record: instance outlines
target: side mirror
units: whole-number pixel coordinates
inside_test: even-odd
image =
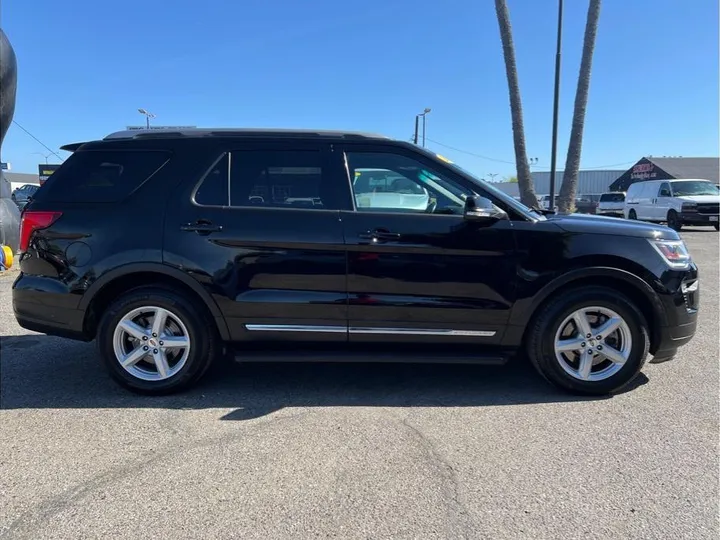
[[[463,216],[465,220],[483,222],[494,222],[503,219],[508,219],[507,213],[496,207],[488,198],[480,197],[468,196],[465,201],[464,212]]]

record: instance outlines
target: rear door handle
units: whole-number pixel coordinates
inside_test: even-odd
[[[199,220],[194,223],[189,223],[181,226],[181,230],[187,232],[195,232],[202,235],[206,235],[214,232],[218,232],[222,231],[222,226],[212,224],[211,222],[204,220]]]
[[[358,236],[361,239],[366,240],[370,240],[373,242],[380,242],[392,240],[398,240],[402,236],[398,233],[391,232],[385,229],[376,229],[371,231],[367,231],[363,233],[359,233]]]

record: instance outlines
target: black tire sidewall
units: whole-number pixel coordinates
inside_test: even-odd
[[[676,231],[680,231],[682,227],[682,222],[681,224],[680,218],[676,211],[670,210],[667,217],[668,226]]]
[[[628,219],[632,220],[636,220],[637,218],[636,212],[634,210],[630,210],[628,215]]]
[[[617,391],[633,380],[641,370],[647,357],[649,346],[649,334],[647,324],[643,315],[627,298],[617,292],[604,288],[577,289],[566,294],[565,293],[548,305],[539,318],[537,323],[533,329],[534,333],[529,352],[536,368],[552,383],[574,393],[602,395]],[[601,381],[581,381],[568,374],[559,364],[554,351],[554,340],[559,326],[565,318],[578,309],[590,306],[606,307],[614,311],[624,319],[630,329],[633,345],[629,358],[621,370],[609,378]]]
[[[116,301],[107,309],[102,318],[97,332],[97,345],[103,362],[112,378],[125,387],[138,393],[159,395],[176,392],[188,387],[195,382],[206,372],[217,353],[217,341],[214,330],[202,316],[202,312],[182,296],[174,292],[160,288],[147,288],[130,292]],[[147,381],[134,377],[121,366],[115,355],[113,345],[113,336],[116,326],[125,315],[132,310],[144,306],[156,306],[168,310],[181,320],[187,328],[191,342],[191,350],[186,363],[180,371],[170,378],[162,381]]]

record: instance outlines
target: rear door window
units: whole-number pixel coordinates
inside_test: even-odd
[[[165,151],[131,150],[88,150],[75,153],[53,174],[37,192],[34,198],[39,201],[58,202],[109,203],[121,201],[132,193],[168,162],[171,153]]]

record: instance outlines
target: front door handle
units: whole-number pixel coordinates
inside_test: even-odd
[[[401,235],[397,233],[392,232],[386,229],[375,229],[375,230],[363,232],[358,234],[358,237],[363,240],[369,240],[376,243],[381,242],[392,240],[396,240],[400,239]]]
[[[180,226],[181,230],[187,232],[195,232],[201,235],[206,235],[214,232],[218,232],[222,231],[222,226],[218,225],[215,225],[211,222],[207,220],[199,220],[194,223],[190,223]]]

